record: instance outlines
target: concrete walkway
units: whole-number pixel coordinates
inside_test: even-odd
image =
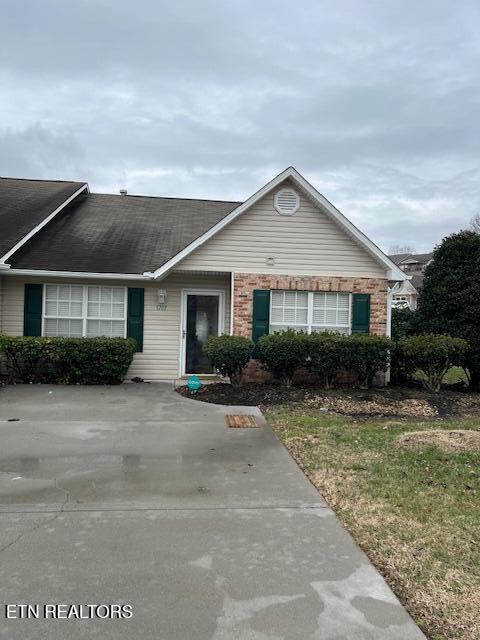
[[[153,638],[161,640],[309,640],[412,640],[424,638],[391,591],[278,441],[257,410],[239,407],[238,413],[256,413],[259,429],[227,429],[224,415],[236,410],[183,399],[168,385],[143,384],[110,388],[94,387],[16,386],[0,390],[0,599],[3,604],[132,604],[132,619],[34,619],[7,619],[1,610],[0,636],[11,639],[48,638]]]

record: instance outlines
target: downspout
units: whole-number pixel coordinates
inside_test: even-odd
[[[234,329],[234,285],[235,273],[231,271],[230,276],[230,335],[233,335]]]
[[[392,312],[393,294],[393,290],[397,284],[396,282],[392,287],[388,286],[387,289],[387,314],[386,333],[387,337],[391,338],[392,334]],[[391,370],[390,366],[386,369],[385,378],[385,382],[387,386],[390,382],[391,376]]]

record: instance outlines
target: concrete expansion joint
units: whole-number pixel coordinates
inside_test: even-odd
[[[63,513],[81,513],[104,512],[136,512],[140,511],[151,512],[185,512],[208,511],[288,511],[325,510],[330,511],[330,506],[320,504],[308,505],[294,505],[256,506],[236,506],[232,507],[222,506],[182,507],[133,506],[129,507],[112,506],[84,507],[78,506],[74,508],[68,508],[68,501],[64,501],[59,510],[54,510],[47,507],[43,509],[18,509],[10,510],[0,509],[0,513],[5,514],[14,514],[21,515],[36,514],[55,513],[55,517],[47,521],[46,524],[52,521]],[[29,531],[34,531],[37,527],[35,527]],[[0,548],[0,552],[4,549]]]

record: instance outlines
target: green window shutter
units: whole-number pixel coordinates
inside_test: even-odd
[[[269,333],[270,294],[270,290],[253,290],[253,306],[252,329],[252,338],[256,345],[260,337]],[[256,346],[253,356],[258,356],[258,350]]]
[[[135,338],[137,345],[137,352],[143,352],[144,316],[144,288],[128,288],[127,324],[127,337]]]
[[[353,294],[352,299],[352,333],[361,333],[370,334],[370,294]]]
[[[24,291],[24,330],[23,332],[25,336],[41,336],[42,330],[42,308],[43,288],[43,284],[25,284]]]

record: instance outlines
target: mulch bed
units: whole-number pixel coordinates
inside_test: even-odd
[[[269,407],[277,405],[297,404],[309,409],[315,409],[358,418],[375,416],[382,417],[411,418],[432,418],[454,416],[480,416],[480,394],[446,389],[437,394],[430,394],[419,388],[400,387],[374,388],[368,390],[352,389],[338,389],[327,391],[321,388],[309,387],[298,387],[286,388],[280,385],[248,383],[237,388],[225,383],[216,383],[203,386],[197,393],[189,391],[187,387],[177,387],[177,392],[186,397],[215,404]]]

